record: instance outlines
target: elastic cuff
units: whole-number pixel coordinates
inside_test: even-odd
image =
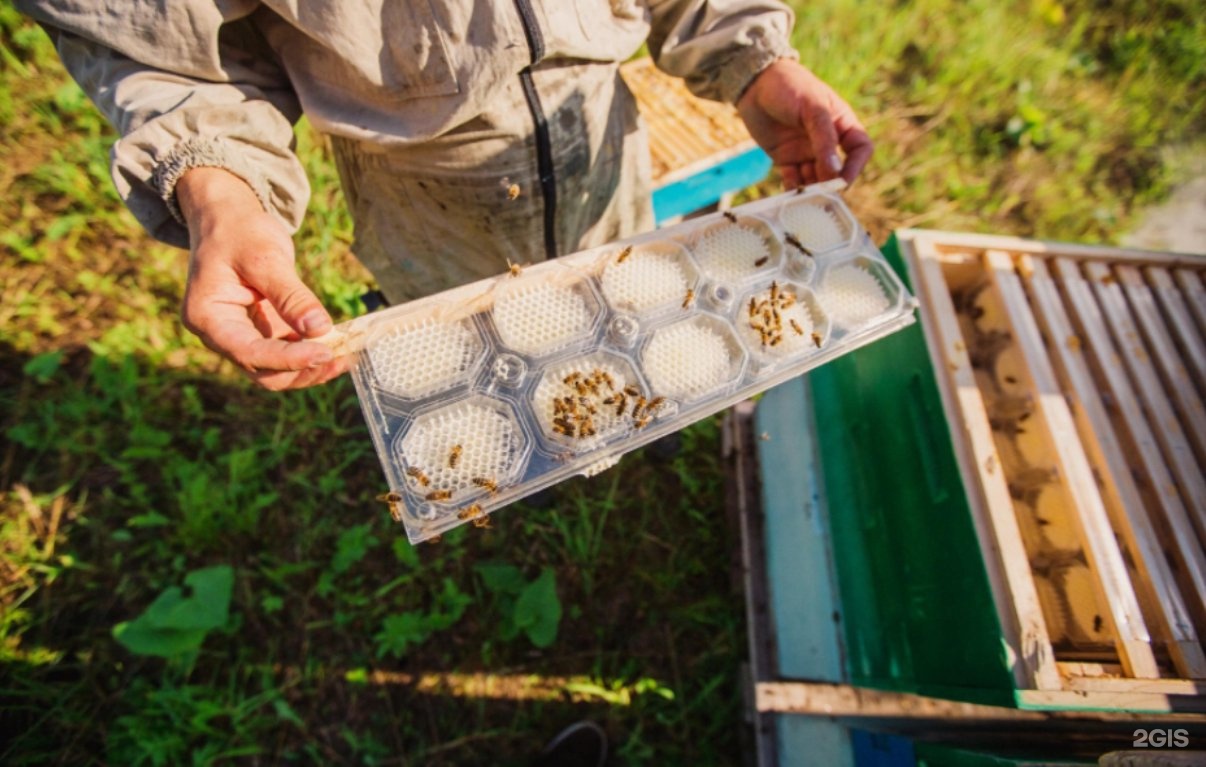
[[[187,228],[187,224],[179,207],[175,191],[176,185],[185,172],[193,168],[206,167],[221,168],[241,178],[254,192],[265,211],[270,210],[269,203],[270,198],[266,181],[245,159],[237,149],[222,139],[193,137],[177,144],[153,170],[151,182],[174,219]]]
[[[758,75],[776,61],[784,58],[799,61],[799,53],[784,40],[768,40],[764,37],[758,39],[755,44],[740,49],[727,58],[719,68],[717,86],[722,102],[735,104]]]

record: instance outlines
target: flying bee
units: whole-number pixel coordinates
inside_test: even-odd
[[[481,516],[483,513],[481,506],[475,503],[459,511],[457,514],[458,519],[463,520],[469,520]]]
[[[617,259],[616,263],[619,264],[623,263],[631,254],[633,250],[633,245],[628,245],[621,251]]]
[[[471,480],[473,484],[486,490],[492,495],[498,492],[498,485],[496,481],[490,478],[484,477],[475,477]]]
[[[815,331],[811,333],[811,337],[814,343],[817,348],[821,348],[822,344],[822,338],[819,333]]]
[[[451,449],[448,460],[448,464],[449,468],[455,469],[459,462],[463,452],[463,448],[461,444],[456,444]]]
[[[412,466],[406,470],[406,474],[413,479],[422,487],[426,487],[430,484],[430,480],[420,468]]]
[[[688,288],[682,304],[682,308],[687,309],[693,304],[695,296],[694,289]]]
[[[735,224],[739,222],[737,216],[730,211],[727,210],[723,212],[724,217],[729,221]]]
[[[449,490],[435,490],[425,495],[425,500],[434,502],[435,501],[442,501],[450,499],[453,493]]]
[[[511,277],[518,277],[521,275],[523,267],[521,265],[511,262],[508,257],[507,261],[509,273]]]
[[[754,265],[756,267],[761,267],[766,264],[769,259],[769,255],[767,255],[755,260]]]
[[[401,509],[402,495],[392,491],[387,493],[377,496],[376,500],[388,503],[390,516],[396,522],[402,522],[402,511]]]
[[[789,319],[789,323],[796,334],[802,336],[804,333],[801,327],[797,321],[793,318]]]
[[[812,257],[813,253],[801,243],[799,239],[790,233],[786,235],[785,240],[791,245],[807,256]]]

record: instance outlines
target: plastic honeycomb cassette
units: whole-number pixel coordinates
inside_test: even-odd
[[[516,500],[576,474],[593,474],[615,463],[621,455],[913,322],[914,302],[836,192],[841,182],[817,185],[477,282],[344,323],[327,340],[338,351],[358,351],[353,375],[364,413],[409,539],[416,543],[488,514]]]

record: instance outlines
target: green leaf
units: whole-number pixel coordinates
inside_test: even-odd
[[[368,549],[377,544],[377,539],[371,535],[371,525],[367,523],[349,528],[342,533],[337,543],[336,551],[332,559],[331,569],[335,574],[343,573],[364,557]]]
[[[503,563],[484,562],[474,565],[474,569],[481,577],[485,586],[493,593],[517,595],[522,592],[526,584],[525,580],[521,571],[513,565]]]
[[[229,605],[233,584],[233,569],[227,564],[193,571],[186,576],[185,585],[191,589],[191,596],[185,596],[182,589],[175,586],[165,589],[140,616],[131,621],[120,623],[112,629],[114,638],[131,652],[141,655],[172,657],[196,651],[209,631],[225,626],[229,613]]]
[[[418,644],[425,640],[428,635],[426,615],[413,611],[387,616],[382,623],[382,630],[374,637],[378,646],[378,658],[388,654],[398,657],[402,656],[412,644]]]
[[[555,571],[550,568],[545,568],[539,577],[523,589],[516,602],[514,616],[516,625],[523,629],[535,647],[548,647],[555,641],[562,612],[562,608],[556,593]]]
[[[23,368],[23,374],[34,379],[39,383],[47,383],[59,369],[64,355],[64,351],[58,350],[37,355],[28,360]]]

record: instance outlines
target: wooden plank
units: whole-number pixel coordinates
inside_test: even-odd
[[[1057,689],[1062,685],[1010,495],[996,450],[984,401],[978,390],[940,262],[929,240],[900,238],[910,269],[913,283],[921,299],[923,327],[944,405],[950,419],[952,436],[998,612],[1007,643],[1018,661],[1012,666],[1020,688]]]
[[[1009,253],[990,249],[985,256],[993,281],[1004,303],[1017,344],[1025,361],[1025,373],[1030,379],[1031,390],[1037,394],[1036,405],[1050,434],[1063,482],[1073,501],[1074,518],[1077,522],[1088,563],[1094,576],[1094,586],[1101,604],[1107,608],[1106,614],[1120,659],[1128,675],[1140,678],[1159,678],[1159,671],[1150,644],[1150,637],[1090,465],[1079,440],[1074,422],[1047,354],[1040,332]],[[1051,339],[1053,344],[1073,343],[1074,338]]]
[[[1206,480],[1197,464],[1193,451],[1169,402],[1151,358],[1145,348],[1122,291],[1108,267],[1101,262],[1084,262],[1084,268],[1107,323],[1120,349],[1122,359],[1135,383],[1136,389],[1167,462],[1171,465],[1172,473],[1198,535],[1199,545],[1206,545]]]
[[[1122,265],[1114,269],[1146,339],[1146,345],[1167,383],[1167,390],[1179,414],[1185,432],[1196,454],[1200,473],[1206,464],[1206,410],[1186,367],[1173,343],[1169,330],[1160,314],[1154,296],[1136,267]]]
[[[1063,307],[1058,290],[1043,260],[1023,254],[1019,260],[1019,269],[1029,288],[1041,324],[1051,345],[1061,378],[1069,384],[1076,425],[1088,457],[1099,470],[1105,504],[1114,530],[1120,534],[1140,575],[1139,593],[1159,620],[1157,624],[1161,638],[1166,642],[1178,673],[1185,678],[1206,678],[1206,660],[1188,612],[1132,476],[1129,463],[1115,434],[1075,330]],[[1058,342],[1076,337],[1076,344]]]
[[[1147,267],[1143,274],[1164,311],[1165,316],[1179,346],[1184,352],[1183,360],[1197,384],[1201,395],[1206,384],[1206,341],[1194,320],[1186,303],[1185,298],[1168,270],[1156,267]],[[1206,301],[1206,296],[1199,296],[1200,299]]]
[[[1153,264],[1174,267],[1182,266],[1197,269],[1206,268],[1206,258],[1193,254],[1185,254],[1137,249],[1026,239],[1018,237],[918,229],[897,230],[897,236],[920,237],[934,243],[933,247],[939,252],[949,252],[964,249],[986,250],[990,249],[1044,256],[1060,256],[1080,260],[1096,260],[1107,259],[1144,266]]]
[[[1067,685],[1069,689],[1096,692],[1125,693],[1144,693],[1165,695],[1206,696],[1206,684],[1188,679],[1156,679],[1146,680],[1100,677],[1083,677],[1069,676]]]
[[[1122,357],[1110,335],[1106,319],[1087,280],[1082,276],[1079,262],[1063,258],[1055,260],[1055,268],[1070,305],[1077,317],[1087,345],[1097,363],[1111,401],[1136,449],[1138,466],[1147,477],[1147,484],[1158,505],[1158,516],[1172,533],[1165,537],[1181,571],[1191,586],[1183,591],[1189,607],[1198,617],[1198,626],[1206,615],[1206,553],[1199,544],[1194,525],[1161,453],[1160,446],[1141,407],[1141,399],[1131,384]]]
[[[765,682],[757,685],[755,692],[756,710],[851,719],[869,719],[898,721],[931,720],[939,727],[946,725],[957,726],[969,722],[1008,722],[1017,724],[1061,721],[1142,721],[1132,710],[1158,712],[1167,717],[1202,724],[1202,717],[1196,713],[1206,709],[1206,698],[1185,696],[1173,698],[1165,694],[1136,692],[1094,693],[1079,691],[1019,691],[1017,698],[1027,706],[1078,710],[1033,710],[977,704],[930,697],[911,693],[862,688],[849,685],[812,682]]]
[[[1175,280],[1186,297],[1189,309],[1195,318],[1200,332],[1206,335],[1206,289],[1199,274],[1195,271],[1183,268],[1177,269],[1173,272]]]

